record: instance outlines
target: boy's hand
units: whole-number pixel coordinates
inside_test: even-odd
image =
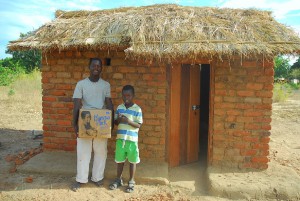
[[[128,124],[128,120],[130,120],[125,116],[121,114],[119,114],[118,119],[118,120],[120,123],[124,123]]]

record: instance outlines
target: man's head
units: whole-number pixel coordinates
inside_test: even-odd
[[[129,105],[133,103],[133,99],[135,94],[134,89],[134,87],[130,85],[125,85],[122,90],[122,98],[125,104],[125,105]]]
[[[100,58],[91,58],[89,62],[89,68],[91,77],[92,76],[99,76],[102,71],[102,62]]]

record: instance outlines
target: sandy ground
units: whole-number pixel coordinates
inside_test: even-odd
[[[86,200],[130,200],[134,201],[139,200],[199,200],[208,201],[219,200],[221,201],[230,199],[210,196],[207,193],[205,183],[198,179],[193,170],[198,169],[197,165],[191,167],[191,171],[187,169],[175,171],[171,172],[170,177],[171,185],[147,185],[141,184],[137,185],[134,193],[130,194],[124,193],[125,187],[112,191],[108,190],[109,180],[105,180],[104,186],[99,188],[91,183],[86,185],[76,193],[69,190],[69,186],[76,179],[62,176],[44,175],[35,174],[33,175],[25,175],[17,172],[12,174],[8,173],[10,166],[12,166],[3,159],[9,154],[14,154],[39,146],[42,140],[33,138],[32,130],[41,130],[41,112],[38,106],[34,111],[30,105],[24,105],[21,109],[7,99],[0,97],[0,134],[0,200]],[[300,175],[300,144],[299,139],[300,133],[300,93],[299,91],[286,102],[273,104],[272,128],[272,132],[270,144],[270,156],[269,171],[280,172],[293,172],[298,178]],[[236,178],[237,182],[244,182],[246,178],[241,175]],[[32,177],[34,182],[28,183],[25,181],[27,177]],[[184,170],[186,174],[179,174]],[[268,200],[279,200],[278,198]],[[223,179],[226,181],[226,174]],[[246,200],[256,200],[250,198]],[[270,178],[271,183],[273,178]],[[290,200],[289,198],[284,198]]]

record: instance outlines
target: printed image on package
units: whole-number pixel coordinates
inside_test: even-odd
[[[111,116],[111,112],[112,111],[103,109],[101,110],[90,110],[82,109],[80,110],[79,121],[79,137],[86,138],[110,138],[111,136],[111,120],[112,122]]]

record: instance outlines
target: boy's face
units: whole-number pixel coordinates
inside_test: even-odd
[[[132,91],[130,90],[124,90],[122,93],[122,98],[123,100],[126,105],[131,104],[132,104],[132,103],[134,96]]]

